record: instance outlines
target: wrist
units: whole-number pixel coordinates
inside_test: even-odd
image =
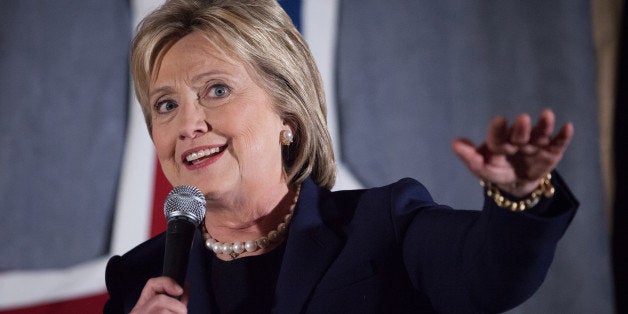
[[[506,193],[517,198],[525,198],[532,193],[538,188],[541,183],[542,179],[538,180],[530,181],[517,181],[511,184],[490,183],[495,187],[501,191]]]
[[[507,208],[512,211],[523,211],[534,207],[543,197],[550,198],[554,195],[555,191],[554,187],[551,182],[551,174],[548,174],[538,181],[531,184],[532,187],[529,193],[522,192],[526,189],[530,189],[530,187],[522,187],[521,189],[517,189],[517,194],[503,190],[494,183],[481,180],[480,183],[484,188],[487,196],[494,201],[496,205],[503,208]]]

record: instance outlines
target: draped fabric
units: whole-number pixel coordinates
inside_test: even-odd
[[[531,1],[494,1],[472,2],[455,0],[423,1],[344,0],[340,2],[337,78],[337,103],[341,128],[342,158],[356,177],[369,186],[382,184],[403,176],[412,176],[424,183],[438,201],[460,208],[481,208],[482,194],[476,178],[472,177],[450,149],[451,139],[463,135],[478,143],[482,142],[489,120],[499,114],[512,121],[519,113],[528,112],[535,118],[543,108],[552,108],[556,113],[559,126],[569,120],[575,124],[575,138],[558,168],[581,201],[581,208],[558,248],[554,263],[546,281],[537,294],[513,313],[608,313],[612,311],[612,293],[609,264],[608,227],[604,216],[599,158],[595,60],[590,22],[590,2],[585,0]]]
[[[119,176],[126,125],[128,90],[128,46],[131,28],[127,1],[4,1],[0,2],[0,69],[0,99],[4,99],[0,119],[0,191],[2,217],[0,221],[0,236],[7,245],[0,246],[0,271],[38,269],[49,267],[63,267],[107,253],[108,241]],[[80,14],[68,14],[69,8]]]
[[[437,201],[459,208],[480,209],[483,191],[450,149],[451,140],[460,135],[480,143],[492,116],[503,115],[510,120],[523,111],[535,116],[545,107],[553,108],[560,124],[570,120],[575,124],[576,136],[558,169],[581,202],[581,208],[560,245],[548,277],[538,293],[512,313],[612,313],[613,307],[608,240],[609,230],[604,217],[598,145],[599,138],[595,89],[595,60],[592,47],[589,2],[583,0],[466,2],[457,0],[430,1],[326,0],[280,0],[310,44],[325,79],[330,108],[329,117],[340,169],[337,189],[385,184],[409,175],[424,183]],[[73,1],[0,0],[0,97],[5,103],[0,115],[0,237],[4,243],[0,248],[0,313],[98,313],[106,297],[103,267],[109,255],[121,253],[164,228],[162,201],[170,187],[159,170],[139,110],[129,90],[128,55],[133,26],[146,11],[162,2],[153,0]]]
[[[613,235],[612,239],[613,247],[613,260],[615,284],[616,308],[617,313],[628,313],[628,299],[623,296],[628,295],[628,261],[628,200],[624,194],[628,189],[628,145],[628,106],[628,5],[624,2],[621,26],[621,43],[619,48],[617,81],[614,124],[614,148],[613,153],[616,167],[615,176],[615,199],[613,203],[614,214],[613,221]]]
[[[0,120],[0,237],[4,243],[0,247],[0,311],[25,306],[21,300],[34,296],[33,304],[49,301],[39,298],[39,287],[47,286],[53,295],[69,289],[79,289],[80,281],[89,281],[97,272],[88,270],[89,277],[69,275],[76,266],[106,257],[110,250],[112,226],[117,198],[127,131],[129,88],[129,43],[132,35],[131,14],[128,0],[43,1],[29,0],[0,0],[0,97],[3,101]],[[102,302],[102,298],[87,296],[83,292],[74,296],[89,304]],[[55,283],[45,282],[52,277]],[[59,301],[54,296],[50,301]]]

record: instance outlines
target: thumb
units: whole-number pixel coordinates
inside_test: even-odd
[[[478,148],[469,139],[463,138],[458,138],[453,140],[451,145],[452,149],[455,153],[462,161],[472,173],[478,177],[481,177],[481,175],[484,163],[484,159]]]
[[[165,293],[169,295],[174,297],[178,297],[182,295],[184,291],[184,290],[180,285],[176,283],[176,281],[168,277],[167,276],[168,282],[164,284],[164,287]]]

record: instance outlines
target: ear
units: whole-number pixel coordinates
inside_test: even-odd
[[[287,130],[291,132],[292,132],[292,134],[296,135],[295,133],[296,129],[293,122],[286,119],[283,119],[282,123],[283,125],[282,130]]]
[[[289,128],[285,128],[287,129],[282,129],[282,131],[280,133],[280,143],[285,146],[289,146],[293,141],[294,140],[294,136],[291,129]]]
[[[291,120],[290,122],[289,120],[284,118],[283,120],[282,118],[282,125],[285,127],[291,128],[292,126]]]

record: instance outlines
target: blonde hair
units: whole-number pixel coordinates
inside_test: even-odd
[[[308,47],[289,17],[275,0],[172,0],[165,3],[142,20],[132,44],[131,69],[135,87],[135,92],[142,109],[149,132],[152,133],[151,108],[148,96],[151,80],[159,66],[159,59],[175,42],[193,31],[200,31],[206,36],[215,40],[220,48],[234,55],[255,70],[261,84],[268,89],[275,102],[275,110],[292,128],[295,140],[290,146],[283,146],[283,164],[289,182],[300,183],[310,175],[317,185],[331,189],[335,180],[335,161],[326,121],[326,102],[321,78]]]

